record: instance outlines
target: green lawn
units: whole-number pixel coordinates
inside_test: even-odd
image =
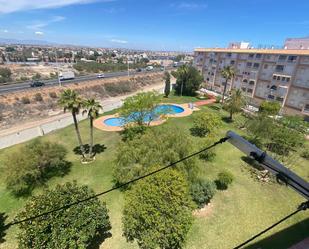
[[[226,169],[233,173],[235,179],[228,191],[218,191],[213,200],[210,212],[204,217],[196,218],[188,237],[186,248],[194,249],[200,248],[223,249],[235,246],[294,210],[298,204],[304,200],[296,193],[287,187],[271,183],[260,183],[251,176],[246,163],[241,160],[242,153],[228,143],[216,147],[217,157],[212,163],[199,162],[203,167],[203,177],[214,179],[219,171]],[[62,144],[70,150],[67,159],[73,163],[70,173],[62,178],[53,178],[47,183],[48,187],[52,187],[56,184],[74,180],[81,184],[87,184],[97,192],[108,189],[113,186],[112,172],[114,156],[120,137],[118,133],[95,130],[95,142],[106,145],[105,151],[97,155],[95,163],[88,165],[81,165],[78,157],[72,150],[77,144],[73,126],[71,126],[41,138],[40,139],[54,141]],[[259,239],[262,244],[257,244],[247,248],[263,248],[278,249],[286,248],[308,236],[309,226],[308,211],[300,213]],[[136,244],[128,244],[122,236],[121,219],[124,192],[114,191],[100,198],[106,202],[109,210],[112,226],[112,237],[106,240],[101,247],[110,249],[137,248]],[[16,199],[8,193],[3,182],[5,177],[1,162],[8,151],[18,150],[21,145],[0,151],[0,213],[4,212],[9,216],[8,221],[12,220],[14,216],[23,206],[25,199]],[[192,116],[182,118],[171,118],[163,125],[169,127],[179,127],[199,145],[199,138],[191,136],[189,130],[192,125]],[[295,164],[292,169],[309,181],[309,163],[295,154]],[[16,248],[16,227],[12,227],[7,231],[6,242],[0,245],[0,248]],[[230,129],[242,134],[244,132],[237,129],[235,123],[231,124],[224,123],[224,126],[217,130],[218,138],[224,135],[226,131]],[[184,97],[163,98],[162,102],[168,102],[181,103],[194,101],[196,98]],[[79,124],[86,143],[88,139],[88,121],[84,121]],[[209,107],[202,107],[207,111],[216,112],[223,116],[228,114]],[[36,190],[34,194],[42,192],[43,187]]]

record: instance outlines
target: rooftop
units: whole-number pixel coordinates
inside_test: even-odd
[[[198,52],[216,52],[223,53],[221,52],[234,53],[251,53],[270,54],[277,54],[296,55],[309,55],[309,50],[291,49],[239,49],[219,48],[197,48],[193,51]]]

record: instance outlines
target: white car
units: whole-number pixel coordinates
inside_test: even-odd
[[[97,74],[97,78],[105,78],[105,75],[103,74]]]

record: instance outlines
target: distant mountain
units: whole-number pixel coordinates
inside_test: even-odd
[[[4,44],[8,45],[11,44],[16,44],[33,45],[55,45],[58,43],[48,42],[50,41],[38,40],[22,40],[14,39],[0,38],[0,44]]]

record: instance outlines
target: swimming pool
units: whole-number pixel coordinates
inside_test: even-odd
[[[167,114],[178,114],[184,112],[184,108],[180,106],[168,104],[162,104],[164,105],[160,105],[155,108],[153,113],[150,113],[145,116],[144,120],[145,124],[151,120],[155,120],[159,119],[160,115]],[[122,117],[115,117],[106,119],[103,121],[105,125],[109,126],[118,127],[124,126],[125,124],[130,122],[134,120],[134,116],[140,114],[137,112],[133,113],[126,119]]]

